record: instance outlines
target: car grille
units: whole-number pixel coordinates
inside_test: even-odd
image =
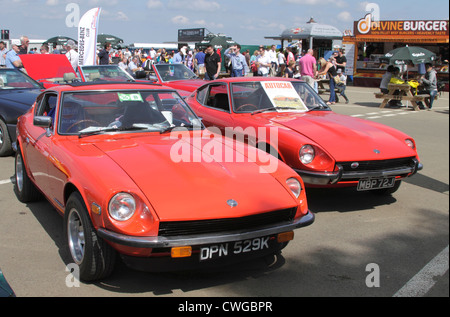
[[[392,169],[400,168],[404,167],[415,166],[413,161],[414,157],[410,157],[408,158],[403,158],[387,160],[373,161],[364,161],[358,162],[358,161],[338,163],[336,164],[342,166],[344,172],[372,171],[376,171]],[[360,165],[356,168],[352,168],[351,165],[356,162]]]
[[[259,214],[236,218],[214,219],[208,220],[186,221],[160,222],[159,235],[164,236],[193,235],[232,231],[247,230],[266,226],[288,221],[293,221],[297,208],[290,208]]]

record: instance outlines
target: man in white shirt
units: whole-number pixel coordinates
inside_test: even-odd
[[[65,46],[67,51],[67,53],[65,54],[72,66],[75,72],[77,71],[77,69],[79,61],[79,54],[74,49],[76,46],[75,42],[73,40],[69,40],[66,44]]]
[[[266,53],[268,56],[270,60],[271,66],[270,70],[270,74],[271,76],[275,76],[278,70],[278,60],[276,50],[276,45],[272,45],[270,50]]]
[[[266,77],[269,75],[269,68],[271,67],[271,63],[270,58],[268,54],[265,50],[260,50],[261,53],[259,58],[257,62],[259,66],[259,70],[258,71],[261,76]]]

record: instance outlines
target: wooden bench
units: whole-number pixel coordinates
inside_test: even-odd
[[[426,101],[427,98],[430,98],[430,95],[426,94],[414,95],[411,92],[411,87],[407,84],[391,84],[391,82],[388,86],[388,94],[384,94],[380,92],[374,93],[375,97],[379,99],[384,99],[379,108],[384,108],[390,100],[396,100],[403,101],[401,100],[410,101],[415,111],[420,111],[419,104],[418,106],[417,102],[424,102],[427,107],[429,107]],[[400,92],[397,94],[393,94],[397,91]]]

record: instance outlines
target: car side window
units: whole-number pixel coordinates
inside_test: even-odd
[[[206,105],[212,108],[224,111],[230,112],[230,108],[228,95],[227,90],[227,85],[223,84],[218,84],[220,85],[211,85],[209,91],[209,93],[206,100]]]
[[[197,99],[198,102],[203,105],[205,102],[205,97],[209,86],[206,86],[198,90],[196,99]]]
[[[35,116],[53,116],[53,122],[55,118],[54,115],[56,108],[57,99],[57,95],[52,93],[51,94],[47,94],[43,96],[43,97],[40,101],[39,106],[36,110]]]

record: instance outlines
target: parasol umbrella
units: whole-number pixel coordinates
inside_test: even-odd
[[[64,45],[68,42],[66,41],[72,40],[76,43],[78,43],[77,41],[69,37],[61,36],[57,36],[49,39],[45,42],[43,43],[52,44],[53,44],[55,48],[58,45]]]
[[[395,49],[387,53],[379,60],[390,63],[392,65],[403,65],[411,63],[415,65],[426,63],[432,63],[436,58],[436,54],[426,49],[420,47],[407,46]]]
[[[124,43],[122,39],[116,36],[108,34],[101,34],[97,35],[97,44],[102,46],[107,42],[112,43],[110,44],[114,47],[119,46],[119,45]]]

